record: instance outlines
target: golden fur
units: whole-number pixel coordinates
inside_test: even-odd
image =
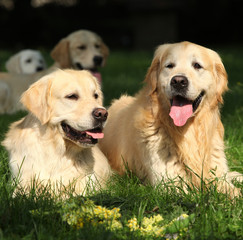
[[[20,177],[20,185],[25,188],[29,187],[33,179],[42,184],[50,183],[53,188],[56,186],[58,188],[67,187],[71,184],[75,185],[75,190],[77,194],[82,194],[90,178],[97,187],[98,182],[102,187],[110,174],[110,168],[107,159],[95,144],[98,138],[102,137],[102,131],[106,118],[107,112],[102,106],[102,94],[99,83],[88,71],[64,70],[58,70],[43,77],[32,85],[23,95],[21,99],[22,103],[30,112],[27,116],[11,125],[3,144],[9,153],[10,161],[9,165],[14,179]],[[104,112],[104,119],[96,119],[93,112],[98,110],[101,117]],[[86,134],[91,128],[94,133],[90,133],[92,138]],[[74,135],[69,132],[76,131]]]
[[[23,74],[0,72],[0,113],[12,113],[23,109],[23,105],[19,101],[21,95],[30,85],[41,77],[49,73],[54,71],[58,68],[64,69],[66,68],[79,69],[84,69],[92,71],[101,65],[101,67],[105,65],[107,58],[109,54],[109,50],[101,38],[97,34],[87,30],[81,30],[74,32],[69,35],[61,40],[59,42],[54,48],[51,53],[51,55],[55,62],[51,67],[43,71],[38,72],[33,74]],[[95,57],[99,57],[101,61],[97,64],[94,60]],[[99,79],[99,75],[95,72],[94,75]]]
[[[218,189],[224,192],[230,191],[231,195],[235,189],[231,183],[232,177],[240,176],[239,173],[229,171],[224,151],[224,144],[223,140],[224,130],[220,117],[219,107],[223,102],[222,95],[227,89],[227,74],[218,54],[211,50],[189,42],[160,45],[155,53],[154,58],[146,76],[144,88],[134,97],[124,96],[114,101],[109,109],[109,118],[104,132],[105,138],[100,141],[100,147],[109,160],[111,167],[121,174],[125,173],[125,165],[141,179],[153,184],[157,183],[162,180],[175,179],[179,176],[188,182],[192,181],[193,185],[199,188],[202,176],[206,183],[215,177],[227,179],[219,184]],[[192,103],[202,93],[204,94],[198,107],[183,126],[176,126],[169,115],[171,110],[171,100],[177,97],[171,83],[173,76],[180,76],[189,80],[187,88],[183,93],[184,101]]]

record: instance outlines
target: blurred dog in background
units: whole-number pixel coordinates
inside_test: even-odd
[[[36,50],[29,49],[25,49],[17,53],[9,58],[5,65],[8,72],[13,73],[17,73],[32,74],[43,70],[46,69],[46,63],[40,51]]]
[[[98,68],[104,66],[106,62],[107,58],[109,54],[109,49],[103,41],[102,38],[95,33],[87,30],[80,30],[70,34],[66,37],[60,40],[51,52],[51,56],[55,61],[53,65],[45,70],[36,73],[30,74],[23,74],[0,72],[0,113],[12,113],[22,109],[24,109],[22,104],[19,101],[21,95],[31,84],[39,79],[43,76],[59,68],[64,69],[69,68],[79,70],[89,70],[96,78],[101,85],[101,75],[98,71]]]
[[[70,34],[65,38],[61,40],[55,47],[51,53],[51,57],[55,60],[56,64],[59,68],[70,68],[81,70],[87,70],[91,71],[94,76],[101,82],[101,76],[98,70],[99,67],[103,67],[105,65],[107,58],[109,54],[109,49],[103,41],[97,34],[87,30],[81,30]]]

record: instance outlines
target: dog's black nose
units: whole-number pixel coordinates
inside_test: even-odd
[[[92,113],[93,117],[97,120],[101,122],[102,122],[106,121],[108,114],[107,110],[103,108],[95,108]]]
[[[101,66],[103,59],[103,57],[101,56],[94,56],[93,60],[96,67],[97,66]]]
[[[174,76],[171,80],[171,84],[170,82],[171,87],[175,88],[173,89],[180,91],[178,90],[182,90],[188,87],[189,83],[187,78],[185,76],[181,75],[178,75]]]
[[[39,67],[36,68],[36,72],[42,71],[44,68],[39,66]]]

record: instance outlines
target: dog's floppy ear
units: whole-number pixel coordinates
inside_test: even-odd
[[[227,87],[228,81],[227,73],[219,55],[215,52],[216,56],[215,57],[215,63],[214,67],[216,80],[216,93],[217,101],[222,104],[223,103],[223,99],[222,95],[228,90],[228,85]]]
[[[51,107],[49,102],[49,98],[51,94],[51,85],[50,76],[48,75],[43,77],[39,80],[30,86],[29,89],[22,94],[21,99],[22,104],[35,116],[39,119],[42,124],[44,124],[48,122],[50,118],[51,111]]]
[[[18,53],[16,54],[11,57],[10,58],[6,63],[5,66],[8,72],[13,73],[22,73],[22,70],[20,64],[20,54]]]
[[[71,57],[70,59],[69,41],[65,38],[59,41],[59,42],[54,48],[51,52],[51,57],[59,64],[58,68],[59,67],[63,69],[66,68],[70,68],[72,66]]]
[[[109,55],[109,49],[106,44],[102,41],[101,44],[101,50],[103,55],[105,59],[106,60]]]
[[[151,64],[150,68],[149,68],[145,78],[145,82],[149,85],[150,88],[149,93],[150,95],[154,93],[157,89],[157,82],[159,74],[160,68],[160,64],[164,56],[167,49],[170,44],[162,44],[164,45],[160,45],[155,52],[154,57]]]

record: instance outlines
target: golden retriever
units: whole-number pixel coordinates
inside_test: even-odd
[[[57,67],[62,68],[71,68],[79,70],[83,70],[83,69],[91,71],[96,78],[101,82],[101,76],[98,71],[98,67],[102,67],[105,65],[107,58],[109,54],[109,49],[103,41],[100,36],[93,32],[86,30],[79,30],[69,35],[58,43],[52,51],[51,54],[52,58],[58,63]]]
[[[109,54],[109,49],[103,41],[97,34],[87,30],[81,30],[74,32],[69,35],[61,40],[54,48],[51,53],[51,55],[55,62],[51,67],[43,71],[36,73],[32,74],[28,74],[0,73],[0,93],[1,97],[0,102],[0,113],[13,113],[19,110],[23,110],[23,105],[19,101],[21,94],[34,82],[43,76],[49,73],[54,71],[58,68],[64,69],[69,68],[81,70],[83,69],[91,71],[93,74],[99,81],[101,84],[101,76],[98,71],[98,67],[102,67],[105,65],[107,58]]]
[[[119,100],[115,100],[109,109],[109,117],[104,132],[105,138],[100,141],[100,147],[109,160],[111,167],[120,173],[124,174],[126,166],[136,174],[139,178],[155,185],[162,180],[181,179],[199,189],[202,179],[207,183],[215,177],[227,179],[218,185],[218,190],[232,194],[235,189],[231,183],[231,178],[241,174],[229,171],[224,151],[224,144],[223,140],[224,130],[220,117],[219,107],[223,102],[222,95],[227,89],[227,74],[218,54],[212,50],[189,42],[182,42],[173,44],[166,44],[159,46],[155,53],[154,58],[146,76],[144,88],[134,97],[122,96]]]
[[[40,51],[36,50],[28,49],[24,49],[10,57],[6,63],[5,65],[8,72],[13,73],[17,73],[32,74],[43,70],[46,69],[46,63]]]
[[[32,85],[22,96],[21,101],[30,113],[22,119],[12,124],[7,134],[3,144],[9,153],[10,161],[10,168],[14,178],[19,178],[21,187],[29,188],[34,179],[39,183],[43,184],[50,183],[54,190],[71,185],[75,185],[75,192],[81,195],[84,191],[87,183],[91,178],[91,182],[96,188],[99,183],[102,187],[111,172],[107,159],[96,145],[99,139],[104,136],[102,132],[107,116],[107,112],[102,105],[102,94],[98,80],[87,71],[65,70],[58,70],[43,77]]]

